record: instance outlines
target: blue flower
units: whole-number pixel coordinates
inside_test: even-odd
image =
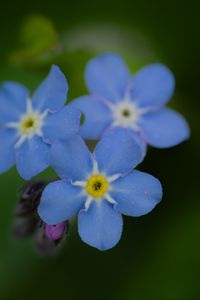
[[[49,152],[51,143],[58,139],[67,139],[78,132],[79,128],[80,115],[79,111],[69,107],[64,107],[68,90],[68,86],[64,75],[57,66],[53,66],[48,76],[41,84],[32,96],[32,101],[29,97],[29,91],[23,86],[17,83],[11,82],[4,83],[0,92],[0,173],[4,172],[10,168],[15,164],[20,175],[25,179],[29,179],[42,171],[49,166]]]
[[[114,54],[105,54],[90,61],[87,66],[85,75],[88,88],[91,94],[90,96],[83,96],[73,101],[71,105],[81,110],[85,117],[85,122],[82,126],[80,132],[82,137],[93,140],[101,138],[104,132],[110,129],[117,127],[129,128],[132,132],[136,139],[142,143],[149,144],[155,147],[162,148],[170,147],[178,144],[189,137],[189,128],[184,118],[178,113],[164,106],[172,96],[174,91],[175,81],[172,73],[167,67],[161,64],[152,64],[145,67],[138,72],[135,76],[131,77],[126,65],[120,57]]]
[[[134,140],[131,133],[127,133],[126,129],[120,129],[111,131],[103,137],[96,147],[92,155],[80,136],[73,136],[67,143],[63,141],[59,141],[53,144],[50,152],[51,164],[62,180],[51,183],[46,187],[42,195],[38,211],[41,218],[44,222],[50,225],[59,223],[72,218],[78,214],[78,228],[81,239],[86,243],[101,250],[105,250],[111,248],[117,244],[120,239],[123,225],[122,214],[130,216],[140,216],[146,214],[152,210],[161,199],[162,195],[162,189],[159,181],[150,175],[136,170],[132,170],[142,159],[141,147]]]

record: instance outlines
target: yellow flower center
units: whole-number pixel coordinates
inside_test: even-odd
[[[89,178],[87,182],[86,189],[87,194],[95,198],[100,198],[107,192],[109,188],[109,184],[107,180],[104,176],[100,175],[94,175]]]
[[[40,125],[40,123],[37,116],[33,115],[29,116],[27,116],[21,120],[20,129],[21,133],[24,134],[29,134],[33,133],[38,130],[38,129]]]

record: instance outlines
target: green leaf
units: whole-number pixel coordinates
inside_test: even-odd
[[[9,58],[10,58],[11,63],[19,64],[29,62],[34,59],[43,54],[54,49],[57,45],[57,40],[58,40],[56,31],[52,23],[46,17],[39,15],[32,15],[25,19],[21,27],[19,34],[19,49],[10,54]]]

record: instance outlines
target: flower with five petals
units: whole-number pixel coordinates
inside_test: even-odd
[[[132,134],[138,142],[145,148],[146,143],[159,148],[168,148],[176,145],[188,138],[190,133],[187,123],[183,116],[171,109],[164,107],[173,95],[175,83],[174,77],[171,71],[165,66],[161,64],[152,64],[143,68],[132,77],[127,67],[124,62],[118,55],[108,53],[93,59],[87,64],[85,76],[88,89],[91,95],[87,96],[82,96],[74,100],[70,105],[81,110],[85,117],[85,121],[80,130],[81,137],[92,140],[98,140],[108,130],[116,127],[127,128],[132,131]]]
[[[101,250],[105,250],[111,248],[117,244],[121,236],[123,224],[122,214],[130,216],[140,216],[146,214],[152,210],[161,199],[162,195],[162,189],[159,181],[152,176],[136,170],[131,170],[142,160],[143,156],[140,146],[135,141],[130,132],[128,133],[123,129],[115,129],[105,135],[97,145],[92,155],[80,136],[75,136],[66,142],[57,142],[53,144],[50,153],[51,165],[60,177],[61,180],[51,183],[44,190],[38,210],[39,215],[44,222],[48,224],[56,224],[72,218],[78,214],[78,228],[81,239],[88,244]]]
[[[4,172],[10,168],[15,164],[20,175],[25,179],[29,179],[44,170],[49,166],[49,152],[52,142],[59,139],[67,139],[77,133],[79,129],[80,115],[79,111],[64,105],[66,100],[68,89],[68,85],[64,75],[57,66],[53,66],[49,74],[34,93],[31,101],[27,88],[20,84],[12,82],[5,82],[0,91],[0,173]]]

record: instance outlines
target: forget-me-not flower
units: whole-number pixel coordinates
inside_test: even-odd
[[[15,164],[20,175],[25,179],[29,179],[42,171],[49,166],[49,152],[50,146],[56,139],[67,139],[78,132],[80,119],[80,112],[74,108],[64,107],[68,90],[68,85],[64,75],[57,66],[53,66],[49,74],[41,84],[30,99],[29,92],[27,88],[20,84],[12,82],[4,82],[0,91],[0,173],[4,172]]]
[[[174,77],[170,70],[165,66],[161,64],[152,64],[143,68],[132,77],[127,67],[122,59],[117,54],[105,54],[93,59],[87,64],[85,76],[87,85],[91,95],[81,97],[72,102],[72,106],[80,109],[85,116],[85,121],[81,128],[80,132],[82,136],[87,139],[100,139],[106,130],[118,127],[128,128],[132,130],[133,135],[142,143],[151,145],[160,148],[166,148],[178,144],[188,138],[189,134],[189,129],[186,121],[180,114],[164,106],[173,95],[175,83]]]
[[[105,250],[111,248],[116,245],[121,236],[123,224],[122,214],[130,216],[140,216],[146,214],[152,210],[161,199],[162,195],[162,189],[159,181],[152,176],[136,170],[132,170],[142,159],[143,155],[141,149],[132,136],[132,134],[124,129],[120,129],[111,131],[103,137],[96,147],[92,155],[80,136],[73,136],[67,143],[63,141],[54,143],[50,151],[51,163],[52,166],[61,178],[61,180],[51,183],[46,187],[42,195],[38,211],[41,218],[46,224],[56,224],[72,218],[78,214],[78,228],[81,239],[86,243],[101,250]]]

